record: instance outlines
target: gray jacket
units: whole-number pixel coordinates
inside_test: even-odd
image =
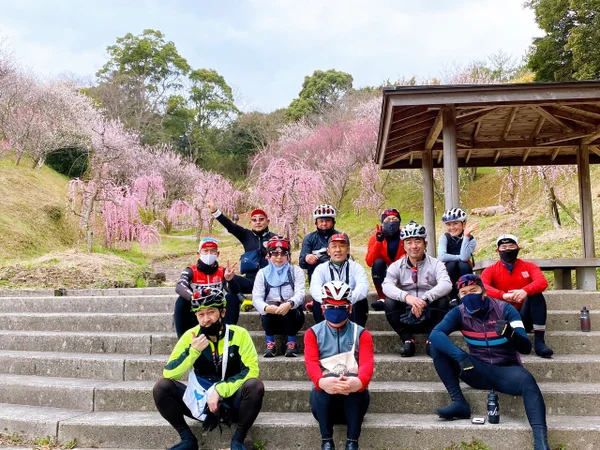
[[[391,299],[399,301],[406,302],[406,295],[412,295],[421,298],[429,303],[438,299],[450,293],[452,289],[452,284],[444,263],[435,258],[431,257],[426,254],[423,260],[418,263],[417,283],[413,283],[411,268],[408,264],[408,256],[406,255],[389,266],[387,270],[387,274],[382,286],[384,294]]]

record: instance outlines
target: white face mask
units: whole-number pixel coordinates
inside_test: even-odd
[[[217,259],[217,255],[211,254],[201,254],[200,256],[200,260],[205,264],[209,266],[213,265]]]

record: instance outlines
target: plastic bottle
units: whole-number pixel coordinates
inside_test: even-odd
[[[497,424],[500,422],[499,405],[499,401],[498,396],[493,389],[489,392],[488,396],[487,409],[487,413],[488,423],[493,424]]]
[[[590,332],[591,330],[591,321],[589,309],[588,311],[585,305],[581,311],[580,322],[581,320],[581,331],[584,332]]]

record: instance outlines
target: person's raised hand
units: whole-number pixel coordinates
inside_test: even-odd
[[[232,266],[229,261],[230,260],[227,260],[227,264],[225,268],[224,274],[224,278],[228,281],[231,281],[235,275],[235,270],[237,266],[237,262],[235,262]]]
[[[469,237],[471,236],[473,232],[477,231],[479,227],[479,222],[475,222],[475,223],[470,224],[465,227],[464,234],[465,237]]]
[[[201,353],[205,348],[209,346],[208,340],[204,334],[200,334],[199,336],[196,336],[195,332],[192,332],[192,336],[191,347]]]
[[[318,263],[319,262],[319,258],[315,255],[311,253],[306,255],[305,258],[306,263],[310,265],[314,265]]]
[[[376,227],[376,240],[379,242],[383,242],[384,240],[384,236],[382,228],[383,227],[379,224],[377,224]]]
[[[216,212],[217,211],[217,207],[215,202],[212,198],[207,201],[207,205],[206,205],[211,214]]]

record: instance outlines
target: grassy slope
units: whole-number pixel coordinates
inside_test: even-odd
[[[47,266],[60,263],[68,252],[68,259],[75,260],[72,249],[82,258],[89,258],[78,241],[77,222],[68,210],[66,201],[67,179],[45,167],[40,170],[31,169],[26,161],[16,168],[10,159],[0,159],[0,266],[22,262],[21,266],[33,269],[39,264]],[[561,211],[564,227],[556,232],[545,216],[544,193],[538,190],[530,195],[521,195],[518,213],[472,219],[480,222],[480,229],[476,235],[478,242],[476,259],[495,258],[494,239],[501,233],[512,232],[521,237],[524,257],[577,257],[581,255],[580,227]],[[128,262],[114,274],[113,279],[135,279],[143,270],[148,270],[150,261],[172,255],[194,254],[196,248],[194,241],[174,236],[164,236],[162,246],[143,249],[134,244],[130,250],[108,250],[96,247],[97,257],[118,257]],[[422,222],[422,188],[418,176],[405,177],[399,172],[386,173],[385,206],[396,207],[401,210],[403,224],[412,219]],[[351,200],[356,197],[358,187],[351,184],[348,194],[342,204],[337,226],[351,236],[355,259],[362,264],[367,241],[379,219],[376,211],[355,213]],[[502,177],[493,169],[480,169],[478,178],[460,196],[467,209],[498,204],[497,194]],[[557,195],[577,216],[579,212],[576,177],[558,184]],[[222,259],[236,260],[243,250],[217,224],[215,230],[222,244]],[[600,167],[592,167],[592,178],[594,210],[600,209]],[[437,236],[444,231],[440,219],[444,208],[442,198],[436,198]],[[600,242],[600,220],[595,218],[596,239]],[[49,253],[51,257],[38,258]]]

